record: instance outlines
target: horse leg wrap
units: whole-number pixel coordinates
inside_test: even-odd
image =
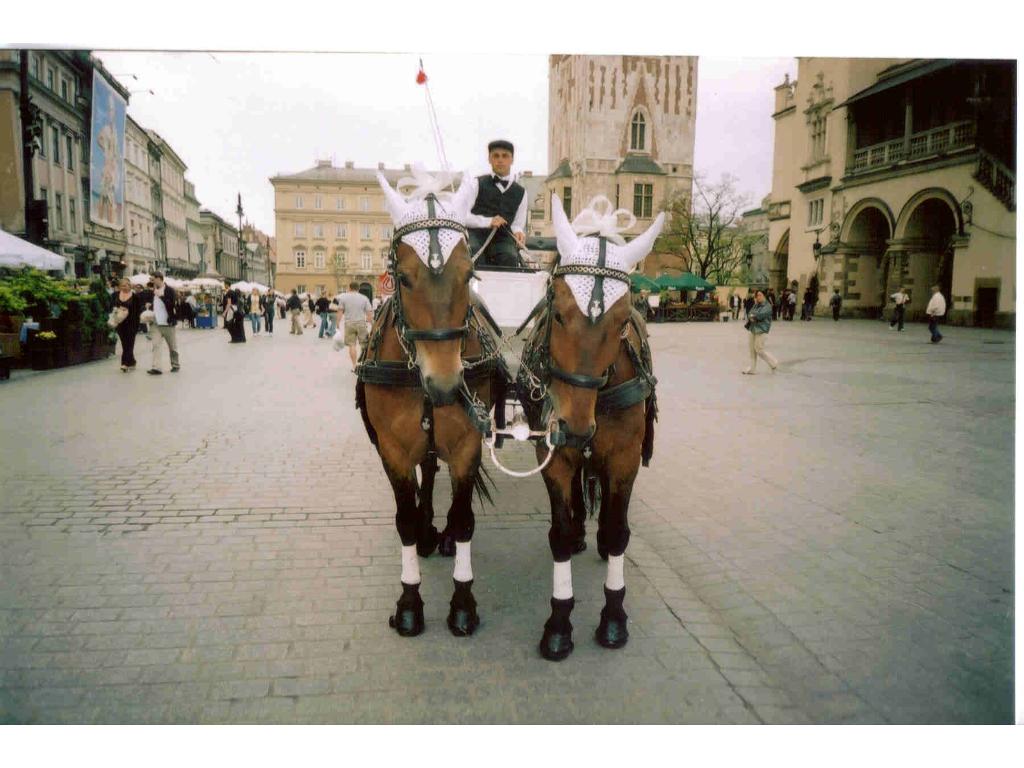
[[[389,620],[389,625],[397,631],[400,636],[407,637],[415,636],[422,633],[424,629],[423,603],[419,591],[419,584],[410,584],[402,583],[402,594],[397,603],[396,612]]]
[[[572,625],[569,618],[575,602],[573,596],[566,599],[560,599],[552,597],[550,601],[552,611],[551,615],[545,624],[542,638],[540,642],[540,653],[546,660],[559,661],[564,659],[571,653],[574,647],[572,639]]]
[[[597,642],[605,648],[614,649],[623,647],[628,640],[627,615],[622,607],[625,595],[625,586],[617,590],[611,590],[605,585],[604,590],[606,602],[600,614],[600,622],[595,634]]]
[[[450,609],[447,621],[448,626],[453,635],[460,637],[472,635],[480,622],[476,609],[476,602],[471,590],[473,581],[460,581],[453,579],[454,587],[454,592],[450,602]]]

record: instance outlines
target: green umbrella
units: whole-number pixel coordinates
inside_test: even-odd
[[[679,275],[663,275],[659,277],[655,281],[659,288],[671,290],[710,290],[715,287],[712,283],[690,272],[686,272]]]
[[[639,292],[643,290],[654,291],[656,292],[660,290],[659,284],[647,276],[641,273],[634,272],[630,274],[631,291],[635,292]]]

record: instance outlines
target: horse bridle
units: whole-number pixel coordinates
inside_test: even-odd
[[[460,223],[437,215],[436,208],[437,200],[432,194],[427,196],[428,217],[405,225],[397,229],[392,236],[389,253],[388,270],[397,285],[393,298],[395,315],[394,320],[397,333],[404,349],[410,357],[410,365],[416,365],[414,348],[408,347],[407,343],[418,341],[445,341],[464,338],[469,329],[469,317],[471,313],[471,304],[463,325],[454,328],[414,329],[409,327],[405,318],[401,300],[401,282],[397,273],[397,252],[402,237],[416,231],[427,231],[429,236],[428,258],[427,267],[435,277],[443,272],[445,265],[438,235],[440,229],[451,229],[460,233],[464,240],[468,241],[466,228]]]

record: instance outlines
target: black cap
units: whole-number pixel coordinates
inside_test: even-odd
[[[503,139],[491,141],[488,145],[488,153],[496,149],[503,149],[508,151],[514,155],[514,147],[512,143]]]

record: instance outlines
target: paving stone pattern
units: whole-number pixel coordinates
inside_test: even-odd
[[[494,472],[496,506],[478,509],[473,572],[483,623],[474,638],[456,639],[444,627],[453,563],[435,556],[421,562],[428,631],[416,639],[400,639],[385,624],[399,591],[400,566],[392,495],[353,406],[353,378],[346,359],[313,334],[264,336],[230,347],[223,332],[179,331],[183,370],[160,377],[120,373],[114,360],[45,373],[17,372],[0,389],[0,721],[11,723],[987,723],[1013,720],[1013,335],[950,327],[941,345],[930,345],[923,325],[899,334],[874,321],[777,323],[768,345],[784,364],[776,375],[743,376],[747,339],[738,323],[651,326],[661,409],[653,466],[640,472],[634,492],[626,573],[631,642],[618,652],[594,643],[604,572],[589,525],[590,550],[573,559],[576,651],[560,665],[542,661],[536,649],[551,594],[547,499],[540,478],[513,480]],[[435,505],[442,518],[450,498],[442,472]],[[507,462],[530,467],[531,453],[512,446]]]

